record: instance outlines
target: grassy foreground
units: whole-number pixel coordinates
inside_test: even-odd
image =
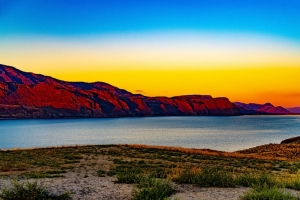
[[[251,151],[251,154],[243,153],[231,153],[208,150],[202,150],[171,147],[161,147],[138,145],[93,145],[89,146],[79,146],[18,150],[0,151],[0,178],[47,178],[66,177],[70,175],[84,178],[91,176],[113,176],[117,178],[117,182],[122,183],[136,184],[133,193],[133,199],[163,199],[175,192],[171,182],[182,184],[194,184],[203,187],[237,187],[242,186],[254,188],[241,199],[247,200],[254,199],[300,199],[287,193],[279,188],[288,188],[300,190],[300,161],[296,159],[282,156],[278,157],[274,156],[273,157],[261,155]]]

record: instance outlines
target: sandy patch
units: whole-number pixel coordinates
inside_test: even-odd
[[[236,200],[246,192],[250,188],[243,188],[245,187],[237,188],[214,188],[216,187],[210,188],[204,188],[192,185],[183,184],[181,185],[176,185],[176,190],[177,190],[176,194],[172,195],[171,197],[172,199],[191,200]]]

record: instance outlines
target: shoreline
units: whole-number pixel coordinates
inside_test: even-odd
[[[0,120],[51,120],[70,119],[108,119],[127,118],[138,118],[157,117],[228,117],[247,116],[300,116],[300,113],[294,113],[280,114],[263,113],[259,114],[247,114],[227,115],[151,115],[131,116],[115,116],[95,117],[55,117],[43,118],[23,117],[18,118],[14,117],[0,117]]]

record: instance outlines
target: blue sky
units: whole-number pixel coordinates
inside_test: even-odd
[[[143,0],[101,0],[97,1],[61,0],[0,0],[0,35],[4,36],[19,35],[42,35],[59,37],[70,36],[85,35],[83,36],[116,33],[159,31],[178,31],[176,30],[227,32],[248,32],[252,33],[276,36],[299,41],[300,37],[300,0],[294,0],[226,0],[153,0],[149,1]]]

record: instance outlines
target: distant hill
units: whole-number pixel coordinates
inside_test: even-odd
[[[287,110],[293,113],[295,113],[300,114],[300,107],[293,107],[291,108],[286,108]]]
[[[47,76],[31,73],[24,72],[12,67],[0,64],[0,118],[62,118],[85,117],[114,117],[137,116],[172,116],[195,115],[240,115],[240,109],[234,104],[224,97],[214,98],[208,95],[189,95],[170,97],[149,97],[138,94],[133,94],[127,91],[103,82],[86,83],[84,82],[68,82],[60,80]]]
[[[277,106],[277,107],[274,106],[270,103],[261,104],[249,103],[249,104],[238,102],[234,102],[240,109],[241,113],[244,114],[291,114],[291,112],[281,106]]]

